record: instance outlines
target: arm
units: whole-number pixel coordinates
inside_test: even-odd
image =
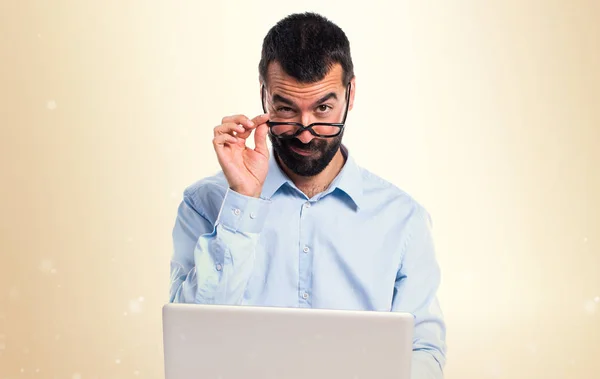
[[[392,306],[392,310],[412,313],[415,317],[415,322],[411,379],[442,379],[446,356],[446,327],[436,293],[440,283],[440,270],[435,257],[435,250],[431,233],[431,221],[429,216],[423,208],[417,205],[408,226],[408,238],[405,244],[405,249],[396,281]]]
[[[255,117],[252,121],[243,115],[228,116],[223,118],[220,125],[214,128],[213,145],[220,165],[228,185],[217,216],[209,219],[204,212],[201,202],[207,202],[209,206],[220,200],[220,190],[216,201],[209,188],[203,187],[203,200],[197,188],[184,192],[184,199],[179,208],[173,232],[174,253],[171,262],[170,302],[179,302],[215,304],[242,304],[247,284],[253,269],[256,246],[268,212],[270,201],[259,198],[267,175],[269,154],[266,141],[268,113]],[[246,147],[246,140],[254,131],[255,149]],[[213,225],[210,220],[215,220]]]
[[[256,246],[269,209],[270,201],[262,199],[245,196],[228,189],[223,200],[222,205],[214,225],[206,218],[198,205],[193,202],[191,194],[186,193],[178,209],[176,221],[173,230],[173,252],[171,266],[170,302],[179,303],[228,304],[241,304],[247,284],[253,269]]]

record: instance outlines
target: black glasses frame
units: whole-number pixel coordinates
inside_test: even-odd
[[[306,126],[301,123],[295,122],[281,122],[267,121],[266,123],[269,128],[269,133],[273,136],[280,139],[290,139],[294,138],[306,130],[307,130],[314,136],[322,138],[332,138],[338,136],[342,131],[345,125],[348,112],[351,88],[351,83],[348,83],[346,91],[346,107],[343,119],[341,123],[331,123],[317,122]],[[279,125],[288,125],[297,126],[298,130],[294,134],[281,135],[273,134],[272,128]],[[338,127],[338,131],[332,135],[322,135],[316,132],[312,127],[319,125]],[[261,100],[263,112],[267,114],[264,101],[265,95],[265,87],[263,83],[261,90]]]

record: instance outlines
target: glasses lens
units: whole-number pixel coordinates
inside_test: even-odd
[[[295,125],[273,125],[271,131],[274,135],[279,136],[290,136],[295,134],[300,128]],[[327,125],[323,124],[316,124],[311,127],[316,133],[322,136],[332,136],[337,134],[340,128],[336,126]]]
[[[324,136],[328,136],[335,135],[339,130],[339,128],[335,126],[318,124],[313,126],[313,130],[318,134]]]
[[[281,136],[293,135],[299,128],[298,126],[292,125],[274,125],[271,130],[271,131],[274,135]]]

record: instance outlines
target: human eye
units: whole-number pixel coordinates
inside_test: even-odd
[[[332,107],[326,104],[322,104],[318,106],[317,107],[317,112],[320,113],[325,113],[329,112],[332,108]]]
[[[289,107],[283,106],[276,108],[277,112],[282,113],[288,113],[293,112],[293,109]]]

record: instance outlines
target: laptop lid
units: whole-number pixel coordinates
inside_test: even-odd
[[[163,327],[164,359],[166,379],[358,379],[409,379],[414,325],[414,317],[408,313],[241,306],[181,304],[168,303],[163,308]]]

